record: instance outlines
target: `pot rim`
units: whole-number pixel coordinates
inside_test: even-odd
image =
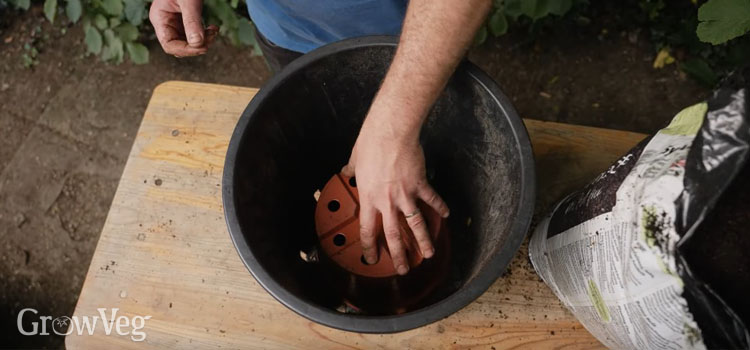
[[[380,316],[368,316],[345,314],[309,303],[291,293],[274,279],[262,266],[251,251],[245,239],[240,226],[235,205],[234,184],[235,161],[247,126],[268,96],[299,70],[323,58],[336,53],[364,47],[383,46],[397,46],[398,36],[366,36],[343,40],[323,46],[296,59],[269,80],[252,99],[242,114],[234,130],[227,150],[222,179],[222,199],[226,222],[233,243],[242,261],[259,284],[277,300],[296,313],[312,321],[341,330],[364,333],[391,333],[400,332],[424,326],[447,317],[468,305],[484,293],[505,270],[526,237],[534,210],[535,190],[535,167],[531,144],[525,126],[509,100],[490,77],[473,64],[465,60],[458,68],[470,76],[489,92],[503,112],[515,139],[520,161],[520,198],[508,238],[503,247],[492,253],[485,266],[471,281],[444,299],[423,308],[398,315]]]

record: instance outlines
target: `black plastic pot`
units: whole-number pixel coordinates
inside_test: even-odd
[[[237,125],[228,148],[223,177],[223,204],[231,237],[242,260],[259,283],[281,303],[310,320],[343,330],[373,333],[398,332],[425,325],[448,316],[475,300],[502,274],[525,237],[533,213],[535,185],[534,164],[529,139],[521,120],[496,83],[471,63],[462,63],[437,102],[423,128],[421,139],[425,154],[430,182],[447,202],[452,211],[447,223],[451,233],[451,266],[442,284],[413,309],[401,314],[358,315],[339,312],[347,277],[324,263],[309,263],[300,258],[300,251],[307,251],[318,243],[314,225],[315,192],[346,163],[362,122],[394,54],[397,40],[391,37],[365,37],[346,40],[322,47],[294,61],[266,84],[248,105]]]

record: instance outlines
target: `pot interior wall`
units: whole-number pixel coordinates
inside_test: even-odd
[[[352,49],[322,58],[291,76],[269,93],[252,115],[240,143],[233,176],[234,195],[239,223],[248,245],[264,269],[291,293],[318,306],[333,309],[340,305],[347,277],[324,264],[307,263],[300,258],[300,252],[316,245],[317,239],[314,229],[314,192],[322,187],[346,163],[362,122],[391,60],[395,46],[380,46]],[[421,139],[425,153],[430,182],[447,202],[452,212],[448,221],[451,237],[451,268],[444,283],[417,307],[424,307],[436,303],[461,288],[468,288],[476,275],[511,234],[511,225],[518,210],[520,198],[521,173],[518,144],[498,100],[462,65],[434,107],[423,129]]]

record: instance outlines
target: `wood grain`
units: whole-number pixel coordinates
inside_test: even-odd
[[[507,274],[496,281],[482,297],[459,312],[437,323],[407,332],[389,335],[358,334],[340,331],[313,323],[287,309],[265,292],[244,267],[231,242],[223,219],[220,184],[224,156],[235,122],[257,89],[181,82],[167,82],[157,87],[149,104],[119,185],[89,269],[75,312],[77,317],[98,315],[97,308],[119,308],[119,316],[151,315],[143,330],[148,335],[144,342],[133,342],[129,336],[107,335],[100,326],[93,335],[68,336],[65,343],[69,349],[172,349],[234,348],[283,349],[461,348],[506,349],[526,347],[535,349],[594,348],[602,347],[564,308],[531,268],[524,246],[515,257]],[[639,134],[525,120],[535,147],[539,180],[539,200],[547,206],[563,194],[584,184],[643,137]]]

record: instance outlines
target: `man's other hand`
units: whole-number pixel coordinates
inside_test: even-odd
[[[159,42],[166,53],[179,57],[193,56],[205,54],[209,46],[214,40],[218,32],[218,27],[212,25],[204,28],[202,21],[202,0],[154,0],[151,6],[149,16],[151,22],[154,27]]]

